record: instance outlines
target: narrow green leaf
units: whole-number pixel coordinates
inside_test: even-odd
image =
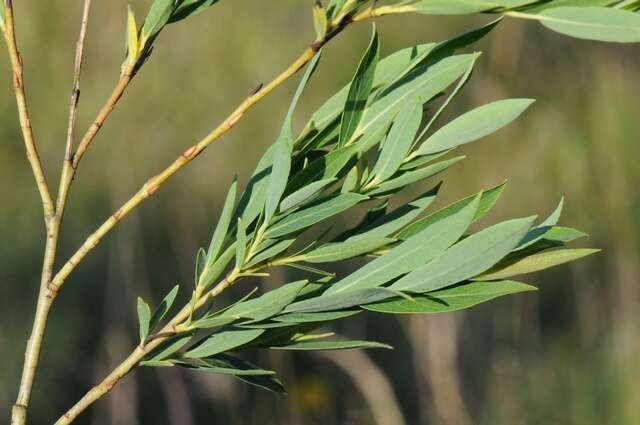
[[[439,255],[460,238],[469,225],[476,212],[480,198],[478,198],[460,211],[433,224],[426,229],[410,238],[380,257],[375,259],[358,270],[330,287],[323,296],[356,289],[373,288],[386,283],[395,278],[413,270]]]
[[[471,282],[433,292],[413,296],[411,300],[400,298],[362,306],[367,310],[383,313],[399,314],[442,313],[466,309],[502,296],[531,291],[535,291],[536,287],[513,281],[495,281],[493,282]]]
[[[446,170],[466,158],[464,156],[458,157],[443,161],[438,162],[423,168],[405,172],[396,177],[378,185],[374,189],[367,192],[367,194],[374,196],[388,193],[399,190],[411,184],[424,179],[432,177]]]
[[[246,229],[244,223],[242,219],[238,219],[237,231],[236,238],[236,247],[235,266],[236,270],[241,270],[245,260],[247,244]]]
[[[400,207],[389,213],[370,220],[357,227],[355,231],[349,233],[349,240],[352,240],[369,237],[386,237],[400,230],[409,224],[429,206],[436,198],[438,192],[441,185],[440,184],[414,200]]]
[[[159,305],[153,314],[150,320],[149,329],[151,331],[160,323],[166,314],[172,306],[178,293],[179,289],[179,285],[176,285],[165,297]]]
[[[479,274],[487,270],[507,255],[512,249],[516,247],[531,227],[535,217],[528,217],[503,222],[483,230],[459,242],[448,249],[437,258],[430,262],[416,269],[391,285],[391,289],[421,293],[431,291],[456,284]]]
[[[275,375],[275,372],[263,369],[250,362],[246,361],[230,355],[221,353],[215,356],[201,359],[195,364],[179,364],[182,366],[193,368],[202,371],[213,373],[240,376],[250,376]]]
[[[287,313],[308,313],[329,312],[377,302],[383,300],[399,296],[399,292],[383,287],[370,287],[361,289],[346,290],[342,292],[330,293],[326,292],[318,296],[293,303],[284,310]]]
[[[268,248],[264,250],[259,252],[251,259],[247,265],[248,269],[259,263],[263,261],[274,259],[277,256],[289,248],[295,241],[295,239],[286,239],[276,243]]]
[[[435,63],[431,63],[418,67],[394,84],[394,87],[386,89],[388,93],[378,99],[366,109],[360,125],[353,138],[365,133],[370,128],[375,125],[378,120],[386,116],[393,111],[399,110],[401,106],[410,101],[415,100],[425,103],[431,99],[463,75],[471,62],[475,60],[477,54],[465,54],[445,58]]]
[[[265,330],[253,329],[248,330],[232,330],[216,333],[201,341],[183,355],[187,358],[200,358],[212,356],[221,353],[229,351],[246,344],[252,341],[262,334]]]
[[[328,312],[312,313],[288,313],[272,318],[276,321],[288,323],[306,323],[325,322],[329,322],[353,316],[361,312],[360,310],[351,310],[349,311]]]
[[[343,146],[350,140],[360,122],[369,96],[373,85],[374,77],[376,68],[379,58],[379,41],[377,31],[374,25],[371,42],[361,60],[350,86],[343,112],[340,130],[339,145]]]
[[[469,65],[467,70],[463,76],[461,77],[456,86],[449,95],[446,100],[442,104],[431,118],[427,124],[422,130],[415,140],[417,144],[431,128],[441,115],[450,103],[464,86],[469,79],[474,68],[476,61],[480,54],[477,54],[473,61]],[[412,156],[416,156],[415,152]]]
[[[152,5],[141,29],[141,43],[144,43],[148,40],[156,36],[168,22],[174,10],[174,0],[155,0]]]
[[[236,243],[234,243],[229,246],[217,260],[210,266],[206,267],[199,280],[199,285],[204,289],[208,288],[216,279],[218,279],[225,270],[229,265],[231,261],[234,257],[236,253]]]
[[[535,243],[544,238],[544,235],[554,227],[558,222],[563,208],[564,202],[564,198],[562,198],[559,204],[550,216],[543,222],[537,226],[528,233],[520,244],[517,248],[519,250],[523,249]]]
[[[357,146],[348,146],[335,149],[313,161],[306,167],[294,176],[288,186],[288,194],[303,189],[308,185],[316,181],[328,180],[335,177],[349,164],[354,162],[354,157],[358,151]]]
[[[390,130],[378,159],[373,169],[372,174],[372,185],[385,181],[395,174],[407,156],[421,123],[422,117],[422,103],[414,101],[405,104],[398,114]]]
[[[291,166],[291,156],[293,147],[294,139],[292,127],[292,118],[300,98],[314,71],[321,56],[319,51],[309,63],[290,104],[280,135],[275,143],[275,147],[273,153],[273,162],[266,193],[264,221],[269,223],[273,215],[278,210],[278,206],[285,191],[289,177]]]
[[[193,15],[199,13],[203,11],[209,7],[215,4],[219,0],[183,0],[177,3],[179,4],[174,12],[171,16],[169,23],[177,22]]]
[[[459,211],[475,199],[476,195],[475,194],[455,202],[415,222],[408,226],[397,235],[397,238],[404,240],[420,232],[433,223],[458,211]],[[506,182],[482,192],[479,206],[473,221],[476,221],[485,214],[493,207],[504,190],[506,186]]]
[[[312,263],[321,263],[334,262],[356,257],[372,252],[381,247],[391,243],[395,240],[388,238],[371,236],[342,242],[329,243],[307,253],[296,257],[297,260]]]
[[[223,209],[213,234],[207,254],[206,262],[208,265],[213,263],[218,257],[222,250],[224,242],[228,232],[233,212],[233,209],[237,194],[237,179],[235,178],[229,190],[224,204]]]
[[[610,42],[631,43],[640,42],[640,14],[625,10],[601,7],[558,7],[547,9],[536,15],[543,25],[554,31],[577,38]]]
[[[140,342],[143,343],[149,334],[151,314],[149,305],[145,302],[139,296],[137,299],[137,312],[139,324],[139,330]]]
[[[601,251],[597,249],[559,249],[561,250],[546,251],[523,258],[499,263],[486,272],[474,278],[474,280],[498,280],[539,271],[582,258]]]
[[[404,7],[407,11],[411,11],[417,13],[431,15],[460,15],[473,14],[492,10],[501,6],[495,2],[475,0],[420,0],[415,3]]]
[[[286,394],[286,391],[283,385],[276,377],[268,375],[255,376],[247,375],[236,375],[235,377],[239,380],[248,384],[267,390],[272,392]]]
[[[283,199],[280,205],[280,212],[285,211],[289,209],[300,205],[307,201],[327,186],[336,181],[336,177],[331,177],[331,178],[319,180],[311,183],[294,192]]]
[[[234,316],[234,317],[251,319],[255,321],[259,321],[267,319],[278,314],[297,297],[298,294],[309,281],[304,280],[290,283],[268,292],[258,298],[246,301],[236,305],[225,312],[222,316]]]
[[[190,341],[194,334],[192,331],[187,333],[181,334],[171,337],[164,341],[156,348],[144,357],[144,361],[149,362],[154,362],[166,360],[186,345]]]
[[[416,65],[412,63],[416,57],[432,50],[436,44],[430,43],[410,47],[397,51],[387,56],[378,62],[375,73],[373,87],[381,87],[395,80],[400,74],[404,75],[414,68]],[[323,104],[312,116],[310,121],[307,125],[307,132],[310,129],[324,129],[342,113],[351,85],[347,85]]]
[[[272,226],[266,231],[266,236],[270,238],[277,238],[306,228],[323,220],[338,214],[346,210],[363,201],[369,199],[366,196],[353,193],[340,194],[326,201],[290,214],[283,219]]]
[[[354,340],[352,341],[311,341],[295,342],[288,345],[274,346],[270,347],[271,349],[288,350],[312,350],[316,351],[321,350],[332,350],[355,349],[370,349],[375,348],[394,349],[389,345],[372,341],[364,341]]]
[[[467,143],[477,140],[490,134],[509,124],[524,112],[534,101],[530,99],[509,99],[486,104],[460,116],[438,130],[421,145],[416,152],[416,155],[427,155],[454,148]]]

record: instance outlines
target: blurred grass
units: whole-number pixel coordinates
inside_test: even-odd
[[[368,353],[391,384],[406,423],[477,424],[635,424],[640,422],[640,367],[637,362],[640,295],[640,238],[638,181],[640,65],[637,46],[617,46],[571,40],[541,30],[533,23],[506,21],[474,48],[484,52],[470,84],[448,110],[445,120],[480,104],[505,97],[532,97],[539,100],[516,124],[464,150],[469,158],[447,174],[440,204],[510,178],[509,188],[485,225],[500,218],[552,211],[562,194],[568,197],[562,222],[585,230],[593,236],[585,244],[604,248],[604,253],[574,265],[527,278],[541,286],[540,293],[502,300],[453,316],[391,319],[371,315],[344,322],[340,330],[351,336],[385,340],[397,346],[395,352]],[[268,2],[226,1],[186,23],[171,26],[81,165],[63,228],[60,256],[69,255],[97,225],[147,179],[220,121],[258,82],[267,81],[285,67],[313,37],[308,3],[291,0]],[[295,84],[288,84],[255,108],[242,123],[177,176],[110,235],[70,279],[53,311],[31,413],[32,423],[47,423],[75,400],[135,343],[135,295],[157,298],[177,282],[191,283],[194,251],[207,242],[228,184],[236,173],[244,182],[262,151],[275,137]],[[259,352],[257,360],[281,373],[292,396],[282,397],[253,390],[224,378],[173,371],[140,370],[78,423],[241,423],[373,423],[369,402],[337,362],[318,356]],[[17,385],[26,335],[30,327],[42,249],[40,209],[19,136],[6,55],[0,54],[1,85],[0,90],[0,191],[2,195],[0,267],[0,412],[8,412]],[[15,5],[36,137],[52,182],[62,157],[75,40],[81,11],[80,1],[45,7],[41,2],[26,0]],[[93,2],[79,112],[79,131],[84,131],[116,81],[123,53],[126,1]],[[327,48],[321,65],[296,117],[300,125],[323,100],[348,81],[370,32],[363,24],[348,31]],[[386,54],[407,45],[446,38],[486,19],[395,17],[379,21],[383,50]],[[149,1],[136,0],[132,5],[141,17]]]

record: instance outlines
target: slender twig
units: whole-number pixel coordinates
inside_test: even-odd
[[[183,322],[188,319],[192,309],[191,302],[188,302],[160,332],[148,338],[144,345],[140,345],[119,365],[97,385],[90,390],[70,409],[55,422],[55,425],[66,425],[71,423],[83,412],[96,401],[107,393],[125,376],[130,372],[143,360],[145,356],[156,348],[166,340],[177,334],[176,328]],[[239,276],[231,273],[206,294],[198,299],[195,308],[200,309],[225,290],[238,281]]]
[[[91,0],[85,0],[83,10],[80,32],[76,45],[73,84],[70,103],[66,143],[60,184],[56,206],[56,211],[59,216],[62,216],[65,209],[69,186],[67,182],[71,180],[68,176],[73,174],[73,150],[77,112],[80,93],[80,80],[84,51],[84,43],[87,31],[89,14],[91,6]]]
[[[23,77],[23,68],[22,59],[18,49],[15,34],[13,8],[11,0],[5,0],[5,23],[3,33],[8,51],[13,74],[13,84],[18,110],[21,129],[26,149],[26,155],[32,169],[43,205],[45,223],[52,218],[55,212],[54,205],[38,153],[31,125],[30,116],[28,110]]]

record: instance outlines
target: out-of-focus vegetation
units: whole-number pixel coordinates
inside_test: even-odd
[[[178,370],[138,370],[78,423],[240,423],[510,424],[514,423],[633,424],[640,422],[640,367],[637,363],[640,296],[640,226],[637,221],[640,198],[632,183],[640,178],[638,100],[640,93],[638,48],[570,40],[526,22],[505,21],[476,48],[484,52],[469,85],[448,111],[449,118],[480,104],[506,97],[531,97],[539,100],[529,113],[491,139],[464,149],[469,158],[448,173],[439,204],[510,179],[509,186],[489,220],[533,212],[550,213],[563,193],[567,198],[563,221],[592,233],[588,245],[604,247],[604,253],[579,263],[529,278],[539,284],[542,291],[490,303],[465,313],[381,320],[372,313],[344,321],[340,330],[351,337],[379,339],[397,346],[394,352],[307,354],[270,353],[261,361],[279,371],[291,394],[285,397],[247,388],[223,377],[198,375]],[[136,344],[135,294],[157,299],[176,283],[191,281],[195,248],[206,244],[229,182],[236,172],[244,183],[263,150],[277,134],[295,82],[267,98],[236,128],[124,222],[71,278],[52,315],[31,414],[32,423],[47,422],[76,399]],[[139,185],[224,117],[256,84],[275,75],[313,39],[308,3],[286,0],[277,9],[267,2],[244,1],[218,4],[214,13],[199,14],[188,27],[172,26],[162,36],[162,42],[106,126],[80,170],[63,228],[61,254],[69,253]],[[30,325],[39,273],[42,233],[39,203],[20,143],[7,59],[0,54],[0,139],[0,191],[3,201],[0,217],[3,241],[0,245],[0,354],[5,366],[0,371],[0,411],[7,412],[14,396],[25,337]],[[42,155],[51,165],[62,159],[75,39],[82,6],[78,3],[45,8],[34,0],[15,5],[35,129]],[[117,78],[122,58],[126,4],[119,1],[95,3],[88,36],[79,118],[80,130],[87,126]],[[347,82],[370,33],[363,24],[345,34],[328,47],[313,84],[296,114],[301,122],[331,93]],[[379,21],[383,53],[420,41],[440,40],[471,27],[478,19],[402,16]],[[137,0],[132,7],[144,9],[148,2]]]

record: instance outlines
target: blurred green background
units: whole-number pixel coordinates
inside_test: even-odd
[[[315,354],[256,353],[257,362],[278,372],[288,389],[288,397],[256,390],[226,377],[163,369],[139,369],[79,420],[79,424],[427,424],[640,424],[639,308],[640,304],[639,140],[640,48],[572,40],[544,30],[534,23],[507,20],[474,48],[484,53],[470,83],[448,110],[449,118],[480,104],[507,97],[531,97],[539,100],[516,124],[464,150],[468,159],[447,173],[439,205],[509,179],[510,183],[499,204],[481,226],[506,217],[549,213],[564,194],[567,200],[562,224],[578,227],[592,235],[580,245],[604,248],[603,254],[524,279],[541,287],[538,293],[502,299],[462,313],[398,318],[364,315],[340,324],[337,329],[351,337],[376,339],[393,344],[396,350]],[[141,184],[224,118],[258,82],[269,80],[287,66],[313,38],[309,1],[225,1],[207,12],[165,30],[154,53],[82,162],[64,223],[60,257],[66,257]],[[52,313],[30,412],[32,423],[50,423],[136,345],[135,296],[155,301],[177,282],[190,286],[195,249],[207,244],[229,182],[236,172],[244,183],[260,155],[277,134],[295,84],[290,82],[263,101],[234,129],[121,224],[70,278]],[[0,413],[6,419],[18,384],[24,346],[33,315],[43,244],[41,209],[20,140],[7,57],[0,53],[0,190],[2,201],[0,212]],[[74,50],[82,6],[81,1],[52,2],[16,1],[17,30],[25,65],[34,129],[51,183],[56,180],[63,153]],[[117,80],[123,56],[126,1],[94,1],[88,35],[79,114],[79,131],[84,131]],[[315,107],[349,80],[371,29],[361,23],[331,43],[296,116],[301,126]],[[378,21],[384,53],[410,45],[444,39],[490,19],[395,16]],[[140,20],[150,1],[132,0]],[[287,272],[275,271],[267,286],[284,281]]]

